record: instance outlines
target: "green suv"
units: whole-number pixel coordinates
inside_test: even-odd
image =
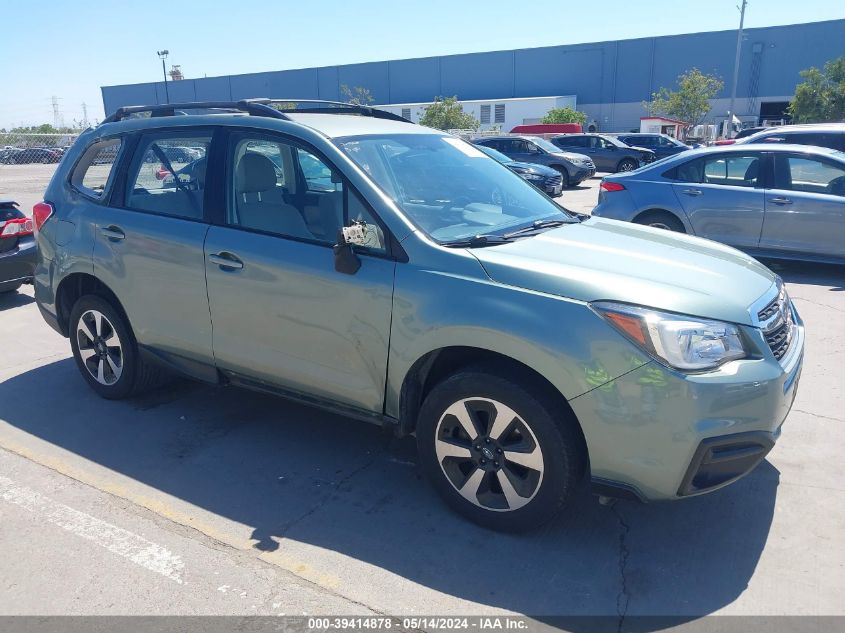
[[[37,303],[47,323],[69,339],[78,368],[89,385],[104,398],[125,398],[157,384],[173,371],[204,381],[274,393],[417,436],[420,467],[449,504],[472,521],[497,529],[516,530],[537,526],[565,507],[582,478],[589,478],[597,494],[646,500],[673,499],[714,490],[744,475],[763,459],[777,439],[798,387],[804,344],[804,328],[779,278],[752,258],[722,244],[636,225],[569,213],[517,175],[462,140],[368,107],[320,102],[251,101],[123,107],[96,128],[84,132],[63,159],[33,217],[40,254],[34,281]]]

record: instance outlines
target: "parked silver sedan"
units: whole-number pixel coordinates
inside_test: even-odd
[[[625,174],[615,174],[604,178],[600,186],[599,202],[592,215],[638,223],[712,239],[764,257],[845,263],[845,152],[825,148],[777,143],[712,147],[688,151]]]

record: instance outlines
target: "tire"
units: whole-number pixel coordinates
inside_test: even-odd
[[[635,223],[671,231],[682,233],[686,233],[684,225],[677,217],[670,213],[665,211],[651,211],[640,215],[634,221]]]
[[[136,341],[129,325],[121,313],[102,297],[94,295],[86,295],[78,299],[71,311],[69,333],[73,355],[80,373],[96,393],[105,399],[120,399],[139,394],[158,384],[161,374],[158,368],[144,361],[139,354]]]
[[[0,295],[9,294],[13,293],[20,289],[23,284],[18,282],[17,284],[9,286],[4,286],[4,284],[0,284]]]
[[[626,172],[634,170],[638,167],[638,162],[630,158],[624,158],[617,166],[617,172]]]
[[[478,366],[458,372],[434,387],[425,399],[418,416],[417,433],[419,460],[424,473],[438,492],[453,509],[475,523],[494,530],[516,532],[535,528],[552,519],[568,502],[584,469],[585,458],[580,437],[575,429],[575,421],[567,418],[544,393],[505,373],[493,373]],[[496,420],[512,419],[505,427],[498,426]],[[503,482],[510,485],[507,494]]]

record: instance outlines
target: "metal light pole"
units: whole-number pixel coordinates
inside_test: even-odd
[[[741,49],[743,33],[744,17],[747,4],[747,0],[743,0],[741,7],[737,7],[740,11],[741,15],[737,38],[735,57],[730,104],[728,115],[728,138],[734,138],[733,121],[736,95],[741,54]]]
[[[164,80],[165,93],[166,97],[166,103],[170,104],[169,103],[169,92],[167,82],[167,76],[166,72],[165,61],[168,55],[169,55],[169,51],[165,49],[166,50],[157,51],[157,55],[160,57],[162,64],[162,68]]]

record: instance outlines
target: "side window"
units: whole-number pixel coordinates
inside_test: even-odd
[[[86,151],[73,170],[71,177],[71,183],[76,189],[92,198],[102,198],[112,176],[113,168],[119,154],[122,143],[121,139],[110,139],[92,144]]]
[[[588,138],[589,144],[590,149],[600,149],[604,146],[601,138],[593,136]]]
[[[208,149],[211,143],[211,133],[184,136],[163,133],[144,135],[133,158],[127,185],[125,207],[132,209],[190,219],[202,219]]]
[[[755,187],[761,174],[762,161],[761,157],[755,154],[722,154],[704,159],[703,178],[703,183],[747,187]]]
[[[692,183],[701,183],[703,180],[703,173],[704,159],[697,159],[681,164],[663,175],[681,182]]]
[[[325,165],[321,160],[312,154],[302,149],[297,149],[297,156],[299,163],[306,185],[307,191],[315,191],[322,192],[339,190],[340,182],[330,168]]]
[[[845,196],[845,169],[837,165],[807,157],[776,155],[776,167],[775,188],[804,192],[829,194],[841,196]]]
[[[236,142],[232,148],[227,224],[285,237],[313,241],[329,246],[337,243],[337,235],[341,228],[353,221],[366,222],[369,239],[366,249],[385,251],[384,235],[368,208],[345,184],[337,171],[316,155],[292,143],[276,140],[247,138]]]
[[[588,141],[587,137],[569,137],[565,136],[560,138],[560,145],[570,147],[586,147]]]

